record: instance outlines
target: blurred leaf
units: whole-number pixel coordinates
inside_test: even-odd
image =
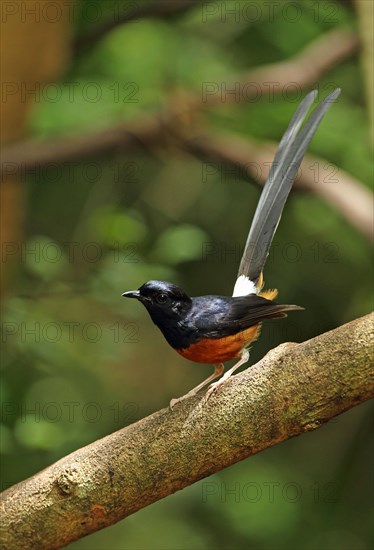
[[[68,266],[68,262],[65,253],[59,244],[52,239],[45,236],[34,236],[25,243],[22,254],[25,265],[29,272],[45,280],[52,280]]]
[[[172,227],[163,232],[156,242],[154,248],[152,255],[157,261],[168,263],[172,265],[197,259],[202,257],[203,244],[209,240],[208,236],[202,229],[189,225],[185,224]]]
[[[14,440],[14,435],[13,431],[7,426],[3,424],[0,424],[0,454],[8,454],[16,452],[16,448]]]
[[[60,446],[64,442],[65,438],[64,430],[60,424],[52,423],[42,420],[39,422],[35,422],[34,415],[26,415],[16,421],[14,433],[17,440],[22,446],[33,449],[50,450]]]
[[[260,466],[250,468],[250,479],[246,473],[244,465],[212,478],[203,485],[203,494],[208,505],[212,508],[212,512],[224,508],[229,520],[235,531],[255,540],[264,540],[278,536],[283,537],[294,530],[300,519],[300,508],[297,504],[303,496],[303,489],[305,485],[294,481],[294,476],[289,477],[279,468],[272,467],[264,461]],[[271,514],[268,513],[271,507]]]
[[[108,207],[109,208],[98,210],[93,213],[90,223],[92,232],[97,234],[98,238],[110,246],[117,245],[122,246],[130,244],[137,245],[142,242],[147,235],[148,231],[146,226],[138,213],[129,210],[125,211],[119,211],[116,209]]]

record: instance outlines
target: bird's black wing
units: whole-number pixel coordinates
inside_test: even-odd
[[[207,338],[218,338],[234,334],[259,323],[266,319],[283,317],[287,316],[287,312],[293,310],[301,310],[304,308],[294,305],[282,305],[254,294],[241,297],[209,296],[198,297],[193,299],[193,306],[187,319],[188,324],[194,327],[196,335]]]

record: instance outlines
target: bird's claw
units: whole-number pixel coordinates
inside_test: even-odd
[[[170,400],[169,407],[170,411],[173,411],[174,406],[179,402],[182,400],[179,398],[173,398]]]
[[[208,388],[208,389],[206,393],[206,401],[210,400],[209,399],[217,390],[221,385],[223,383],[220,381],[219,381],[212,383]]]

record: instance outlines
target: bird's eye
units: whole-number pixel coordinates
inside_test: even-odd
[[[161,293],[157,295],[156,300],[159,304],[165,304],[168,300],[168,295],[164,293]]]

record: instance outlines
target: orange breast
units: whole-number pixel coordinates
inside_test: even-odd
[[[182,356],[192,361],[200,363],[215,364],[228,361],[240,356],[242,349],[258,337],[260,330],[260,325],[255,325],[244,330],[239,333],[221,338],[217,338],[204,339],[192,344],[187,348],[176,350]]]

